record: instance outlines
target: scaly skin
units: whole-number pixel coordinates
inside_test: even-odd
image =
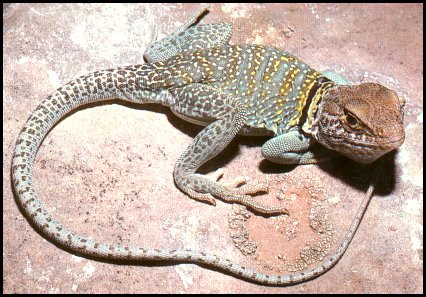
[[[340,85],[313,69],[290,54],[274,48],[256,45],[228,45],[230,33],[220,34],[231,30],[229,24],[200,25],[186,29],[195,21],[194,16],[185,26],[162,41],[153,44],[147,54],[148,64],[98,71],[75,79],[57,90],[40,104],[27,121],[18,137],[12,163],[12,180],[18,203],[30,221],[53,241],[81,254],[111,259],[148,260],[166,260],[206,264],[226,271],[248,280],[264,284],[288,285],[314,278],[330,268],[340,259],[353,237],[372,195],[372,184],[344,240],[335,253],[321,265],[307,272],[281,276],[272,276],[257,272],[207,253],[187,250],[161,250],[102,243],[75,234],[50,216],[34,189],[32,170],[37,151],[48,132],[63,116],[78,107],[93,102],[116,98],[141,104],[151,102],[169,106],[173,112],[186,120],[207,126],[198,135],[176,163],[174,175],[177,186],[192,198],[214,204],[217,197],[229,202],[241,203],[258,212],[269,214],[287,213],[286,208],[266,206],[254,201],[250,195],[268,189],[261,185],[234,187],[245,180],[238,178],[230,184],[224,185],[195,172],[199,167],[224,149],[237,133],[252,135],[274,135],[262,148],[262,155],[277,163],[304,164],[318,162],[324,158],[313,153],[309,148],[316,141],[329,149],[337,151],[361,163],[369,163],[401,145],[404,139],[402,116],[399,99],[393,91],[376,84],[363,84],[356,86]],[[161,51],[164,44],[168,50]]]

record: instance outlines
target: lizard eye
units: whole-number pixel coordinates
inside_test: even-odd
[[[362,125],[355,115],[354,115],[350,112],[345,110],[345,114],[342,118],[346,125],[347,125],[351,128],[357,130],[362,129]]]

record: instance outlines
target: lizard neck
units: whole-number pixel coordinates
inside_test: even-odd
[[[311,89],[308,96],[306,104],[299,121],[299,125],[303,131],[307,134],[312,135],[314,138],[317,133],[317,129],[315,129],[319,116],[317,116],[317,111],[323,97],[327,94],[329,90],[335,87],[336,85],[333,81],[328,78],[324,76],[319,76],[316,80],[316,82]]]

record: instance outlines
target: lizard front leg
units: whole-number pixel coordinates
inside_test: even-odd
[[[275,163],[284,164],[308,164],[324,162],[328,160],[331,152],[322,147],[315,150],[312,147],[315,142],[314,139],[297,130],[292,130],[284,134],[275,137],[266,142],[262,147],[261,152],[263,157]]]
[[[237,134],[246,121],[246,110],[241,101],[229,95],[220,93],[213,87],[201,84],[192,84],[187,86],[170,90],[170,100],[174,101],[170,106],[175,113],[193,122],[204,123],[209,123],[195,138],[178,160],[174,169],[174,178],[177,186],[192,198],[210,203],[215,205],[214,196],[228,202],[234,202],[242,204],[262,213],[271,214],[287,213],[287,209],[266,206],[254,201],[250,195],[265,189],[266,188],[258,185],[251,186],[247,185],[236,189],[237,184],[245,183],[245,179],[238,178],[233,182],[226,184],[222,184],[203,175],[195,173],[200,166],[221,152]]]

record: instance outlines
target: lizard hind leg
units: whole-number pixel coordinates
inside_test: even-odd
[[[247,178],[237,178],[232,182],[223,184],[216,181],[224,173],[219,170],[211,178],[195,173],[198,168],[212,158],[219,154],[233,139],[244,124],[246,119],[246,110],[242,103],[231,96],[219,93],[214,87],[199,84],[192,84],[184,87],[169,90],[175,102],[171,107],[173,111],[184,118],[200,123],[209,123],[195,138],[178,160],[174,169],[174,177],[176,185],[191,198],[215,205],[214,196],[225,201],[239,203],[264,214],[276,214],[287,213],[287,209],[266,206],[253,200],[249,194],[254,194],[261,191],[267,191],[267,186],[261,184],[253,185],[245,185]]]
[[[203,7],[197,11],[181,26],[172,33],[160,40],[155,40],[156,38],[150,43],[144,53],[144,57],[147,62],[152,63],[164,61],[171,57],[184,52],[192,52],[198,49],[204,49],[222,45],[228,44],[232,34],[232,25],[224,22],[218,23],[196,25],[198,19],[207,11],[207,7]]]

